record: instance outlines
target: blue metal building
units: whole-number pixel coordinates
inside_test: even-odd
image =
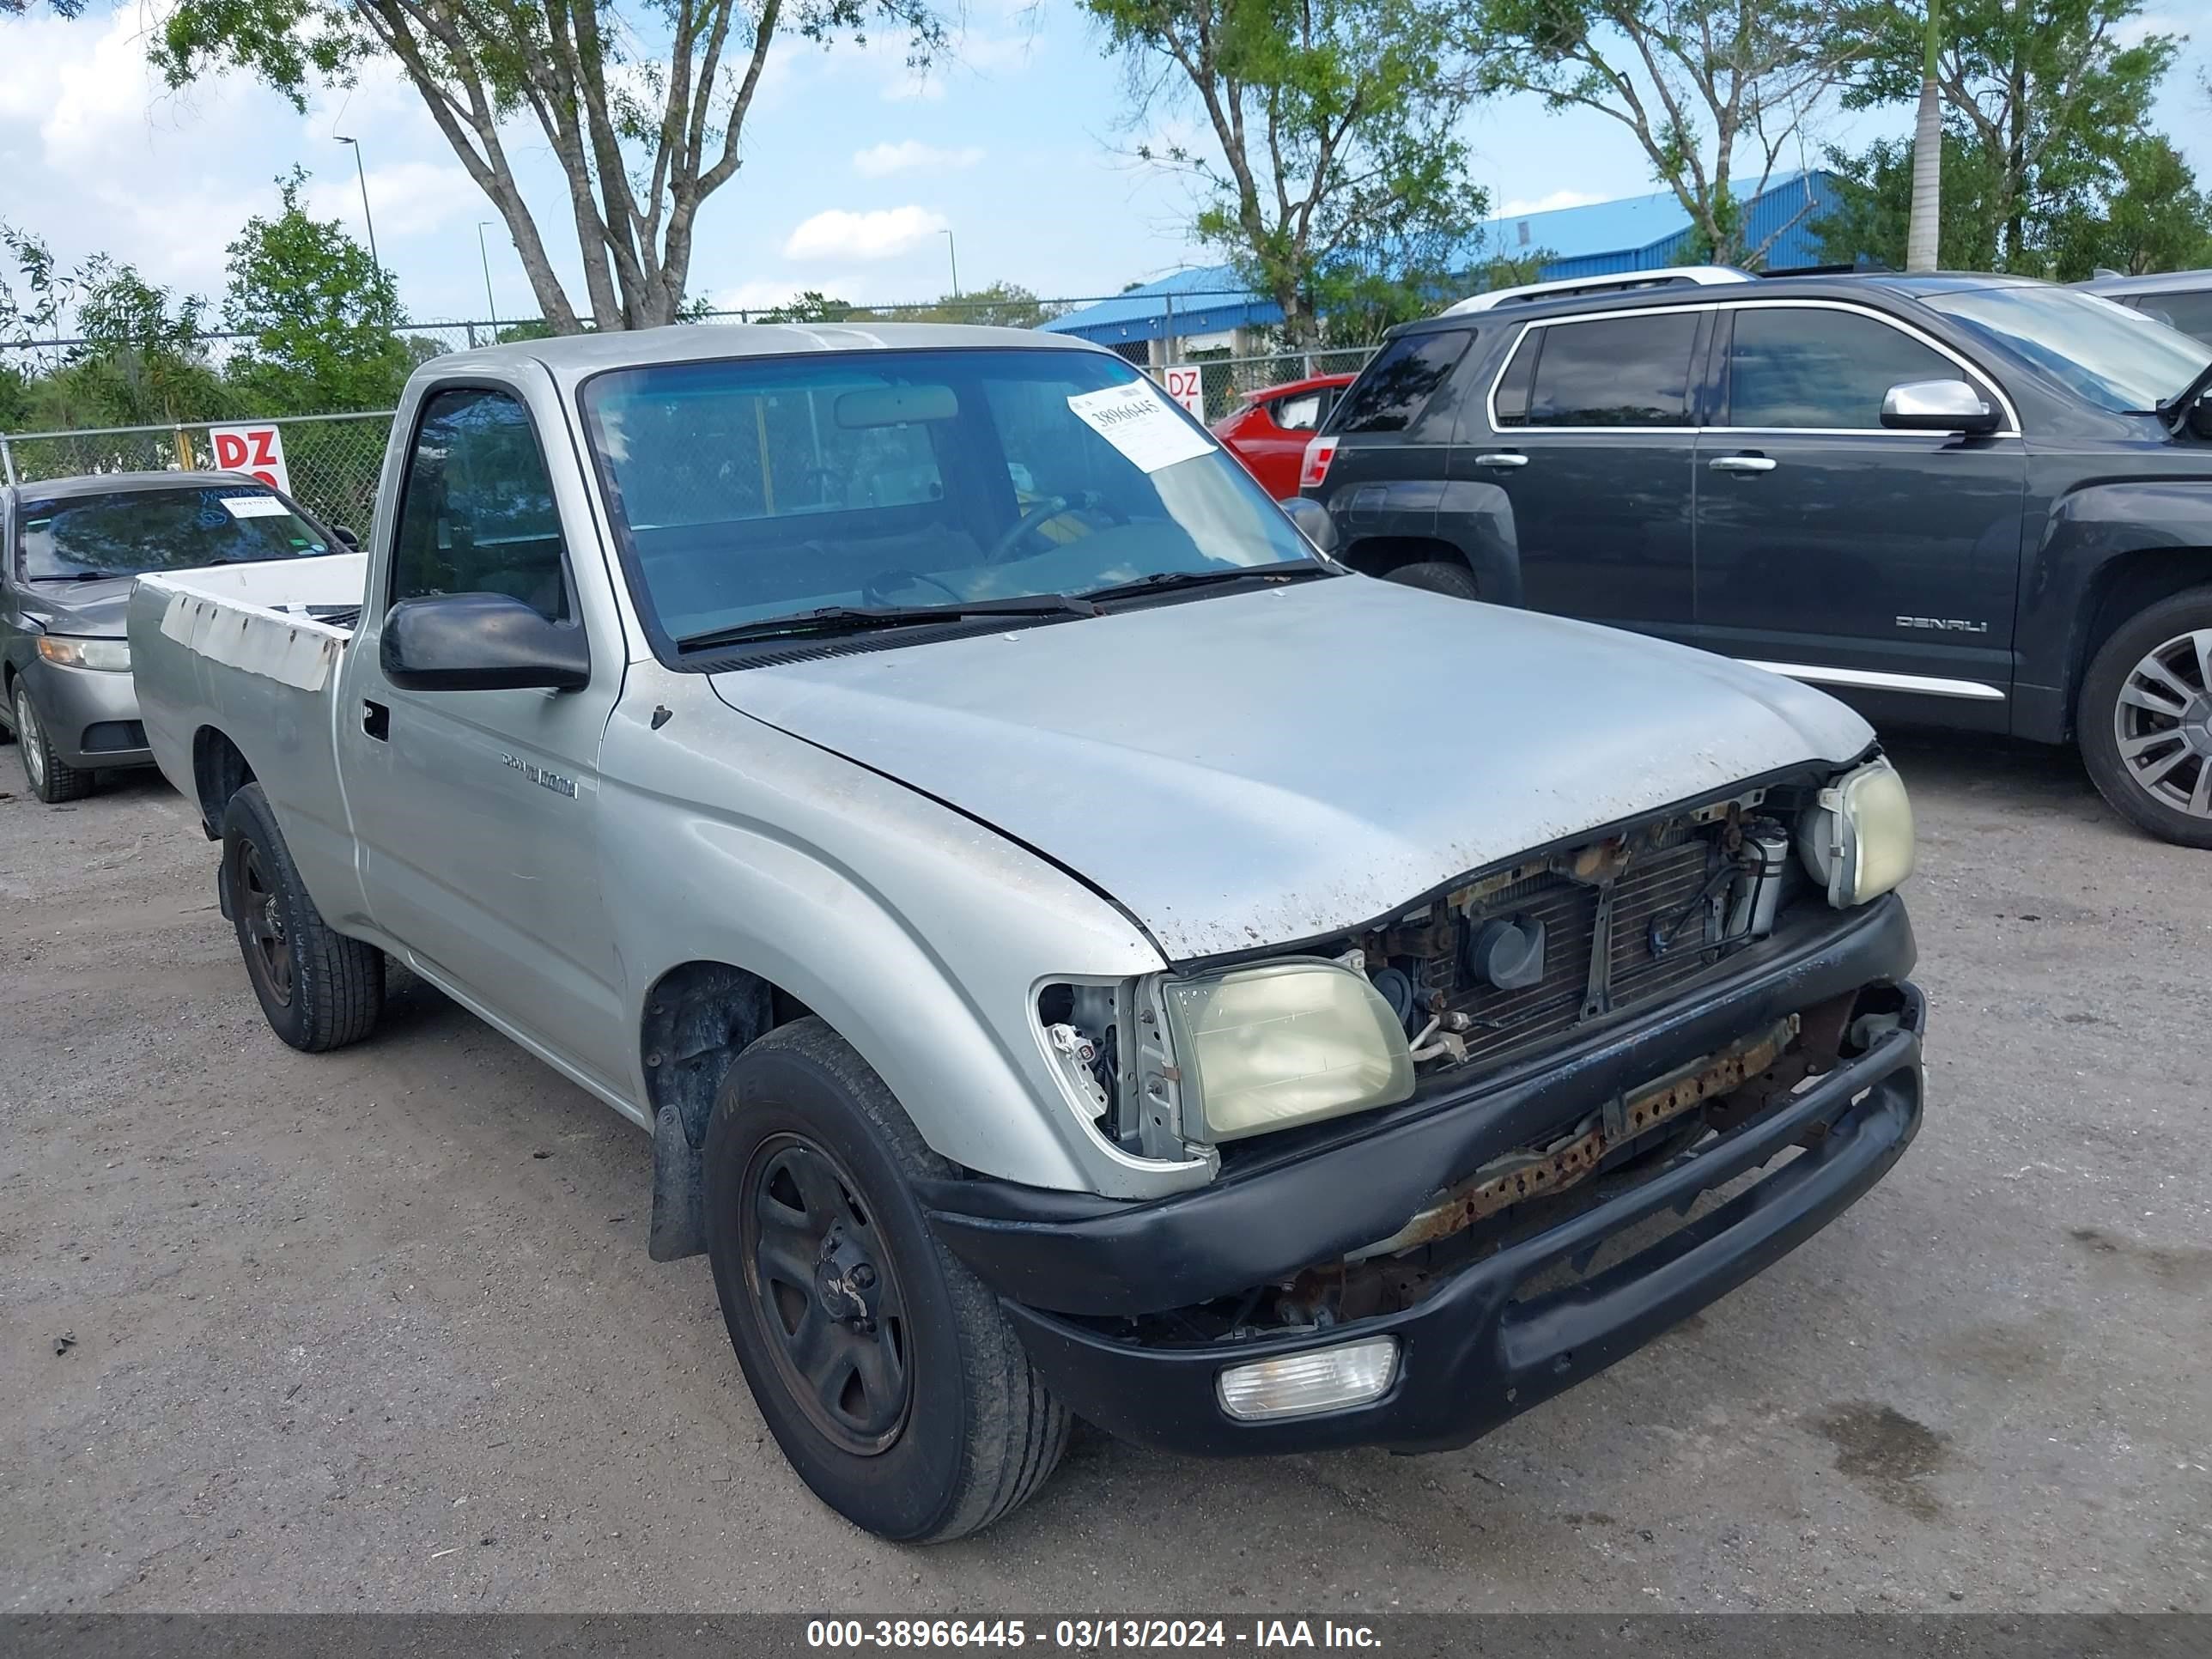
[[[1463,269],[1474,272],[1497,258],[1522,259],[1540,252],[1549,256],[1540,270],[1544,279],[1605,276],[1691,263],[1694,231],[1688,216],[1671,191],[1620,200],[1496,218],[1480,228],[1465,249]],[[1270,298],[1249,291],[1231,265],[1186,269],[1044,323],[1046,330],[1077,335],[1140,357],[1173,340],[1221,337],[1280,322],[1281,312]],[[1746,206],[1750,247],[1765,246],[1762,267],[1778,270],[1819,264],[1821,253],[1813,225],[1838,209],[1838,198],[1832,174],[1818,169],[1778,173]],[[1475,291],[1480,281],[1470,278],[1466,292]]]

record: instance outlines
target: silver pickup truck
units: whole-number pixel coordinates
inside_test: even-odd
[[[1334,565],[1210,436],[1112,353],[1033,334],[980,329],[750,326],[605,334],[441,358],[416,373],[396,420],[365,553],[139,580],[128,621],[139,702],[155,757],[222,845],[218,890],[270,1025],[295,1048],[323,1050],[368,1037],[395,958],[653,1135],[652,1254],[708,1254],[734,1349],[768,1425],[808,1485],[855,1522],[896,1540],[958,1537],[1022,1503],[1054,1468],[1073,1415],[1153,1447],[1218,1455],[1371,1443],[1411,1451],[1458,1447],[1617,1359],[1802,1243],[1883,1176],[1920,1123],[1922,1002],[1899,885],[1913,864],[1910,805],[1862,720],[1820,693],[1689,649],[1359,578]]]

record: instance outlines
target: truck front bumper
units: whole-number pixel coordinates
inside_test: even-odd
[[[1904,979],[1914,951],[1903,908],[1892,895],[1830,930],[1741,968],[1692,1004],[1586,1047],[1534,1074],[1407,1109],[1368,1135],[1151,1204],[1130,1205],[971,1182],[937,1182],[923,1194],[941,1237],[997,1291],[1040,1374],[1070,1411],[1129,1441],[1189,1455],[1239,1455],[1370,1443],[1412,1452],[1459,1447],[1620,1359],[1777,1261],[1854,1202],[1887,1172],[1917,1133],[1922,1116],[1924,998]],[[1776,1018],[1858,988],[1895,987],[1897,1024],[1801,1092],[1565,1221],[1445,1274],[1413,1306],[1370,1318],[1245,1340],[1175,1345],[1126,1339],[1112,1316],[1178,1308],[1278,1279],[1391,1235],[1429,1194],[1512,1145],[1533,1110],[1553,1126],[1607,1097]],[[1220,1400],[1224,1370],[1376,1338],[1394,1340],[1396,1362],[1388,1389],[1367,1403],[1310,1415],[1254,1421],[1231,1417]],[[1795,1147],[1794,1159],[1628,1257],[1554,1289],[1534,1283],[1588,1264],[1611,1242],[1756,1170]]]

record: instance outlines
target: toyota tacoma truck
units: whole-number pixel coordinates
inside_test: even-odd
[[[602,334],[443,357],[416,372],[398,414],[363,552],[138,581],[128,628],[151,748],[220,848],[218,892],[270,1024],[295,1048],[324,1051],[369,1036],[395,959],[651,1134],[651,1255],[708,1255],[736,1356],[767,1425],[805,1483],[849,1519],[892,1540],[955,1538],[1018,1505],[1053,1470],[1074,1416],[1148,1446],[1215,1455],[1372,1443],[1407,1451],[1456,1448],[1614,1362],[1801,1244],[1881,1179],[1918,1128],[1923,1008],[1899,885],[1914,860],[1910,803],[1864,721],[1820,691],[1680,646],[1375,581],[1337,566],[1204,430],[1111,352],[988,328],[749,326]]]

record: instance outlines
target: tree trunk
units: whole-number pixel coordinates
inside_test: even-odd
[[[1939,253],[1942,136],[1940,99],[1935,78],[1924,76],[1921,88],[1914,143],[1911,206],[1905,263],[1908,273],[1932,272],[1938,268]]]

